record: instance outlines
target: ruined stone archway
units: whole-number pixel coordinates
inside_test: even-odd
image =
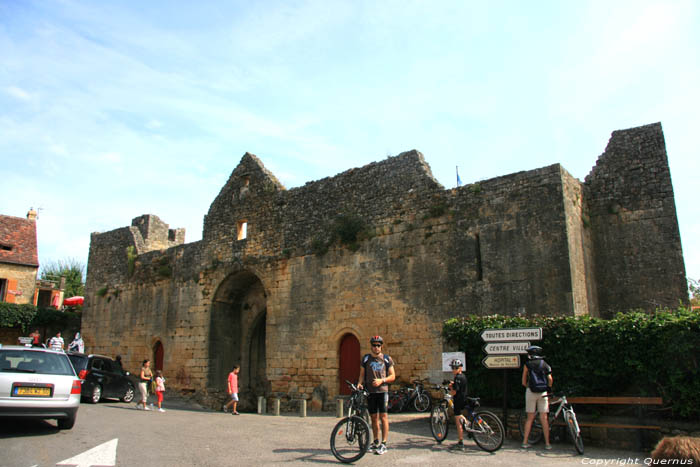
[[[262,282],[254,273],[244,270],[229,275],[221,282],[215,294],[211,310],[210,323],[208,388],[213,391],[226,391],[227,377],[235,364],[242,366],[239,375],[239,391],[246,396],[246,401],[255,399],[258,395],[262,395],[267,385],[266,372],[266,355],[265,351],[266,339],[266,296]]]

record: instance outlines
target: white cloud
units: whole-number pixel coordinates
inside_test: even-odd
[[[33,98],[32,94],[16,86],[10,86],[6,88],[7,94],[17,99],[27,101],[32,100]]]

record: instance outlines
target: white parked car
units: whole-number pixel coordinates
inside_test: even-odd
[[[80,403],[81,391],[81,384],[67,355],[63,352],[37,347],[11,346],[0,346],[0,417],[26,417],[57,420],[58,428],[69,429],[74,425]]]

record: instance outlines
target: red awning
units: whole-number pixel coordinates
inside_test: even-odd
[[[65,299],[63,302],[64,305],[69,306],[83,305],[84,300],[84,296],[75,296]]]

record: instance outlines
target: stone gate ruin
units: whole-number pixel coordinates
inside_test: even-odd
[[[406,382],[415,377],[441,378],[442,322],[449,317],[471,314],[610,316],[618,311],[676,305],[687,298],[685,274],[672,185],[661,124],[614,132],[606,149],[582,184],[558,164],[481,181],[454,189],[445,189],[436,181],[419,151],[411,151],[288,190],[252,154],[245,154],[205,215],[202,240],[185,245],[183,229],[171,229],[154,214],[136,217],[131,226],[91,235],[83,324],[87,348],[97,353],[122,356],[127,369],[138,369],[142,358],[155,358],[169,377],[169,386],[215,397],[225,391],[225,378],[234,363],[241,364],[241,391],[250,406],[258,395],[280,394],[289,399],[308,398],[318,408],[342,391],[341,380],[356,373],[369,336],[380,333],[385,338],[387,351],[397,362],[397,376]]]

